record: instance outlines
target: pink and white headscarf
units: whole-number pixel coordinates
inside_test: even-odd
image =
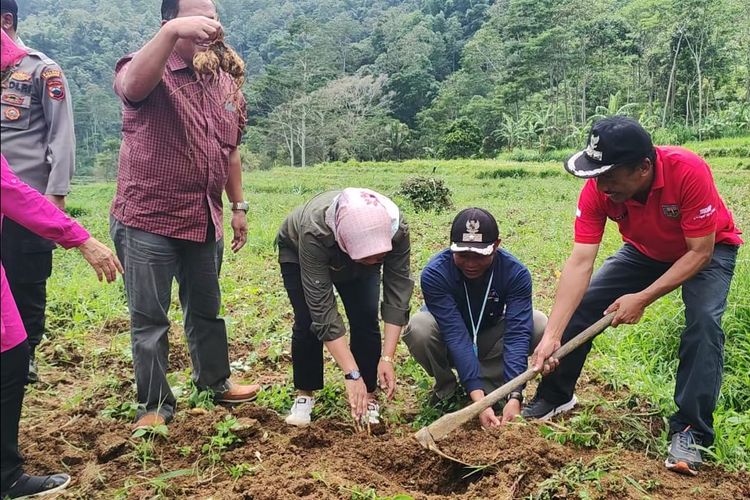
[[[372,190],[357,188],[346,188],[342,192],[326,212],[326,223],[333,230],[335,239],[341,248],[345,252],[354,260],[361,259],[388,252],[392,250],[392,239],[399,226],[399,212],[397,207],[390,199]]]
[[[10,66],[11,66],[28,54],[24,49],[20,48],[4,31],[0,30],[1,34],[0,52],[0,70],[4,70]]]

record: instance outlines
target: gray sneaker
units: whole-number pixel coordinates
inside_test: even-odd
[[[683,431],[674,433],[672,436],[665,465],[667,469],[683,474],[695,476],[702,462],[702,457],[700,451],[697,447],[701,445],[699,435],[688,426]]]
[[[531,402],[522,409],[521,415],[527,419],[547,420],[557,415],[569,411],[577,404],[577,399],[574,394],[569,401],[557,405],[549,402],[539,397],[535,397]]]

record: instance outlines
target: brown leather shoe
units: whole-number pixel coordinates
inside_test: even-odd
[[[166,424],[165,418],[158,413],[154,412],[149,412],[144,415],[133,425],[132,432],[134,432],[140,429],[145,428],[153,427]]]
[[[261,389],[261,386],[257,384],[244,385],[240,384],[235,384],[229,381],[230,388],[222,394],[216,394],[215,401],[219,403],[238,403],[252,401],[256,398],[258,393]]]

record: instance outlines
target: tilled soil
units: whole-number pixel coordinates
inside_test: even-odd
[[[104,417],[101,412],[112,401],[132,401],[131,366],[103,336],[92,336],[103,345],[90,345],[82,352],[71,349],[53,351],[47,343],[43,352],[49,363],[42,366],[42,381],[27,395],[21,427],[21,449],[26,458],[26,471],[33,473],[68,471],[75,479],[62,498],[148,498],[281,499],[290,498],[319,499],[337,498],[366,499],[405,494],[417,499],[438,498],[488,499],[535,498],[598,498],[731,499],[750,498],[750,473],[730,473],[708,465],[697,478],[685,477],[665,471],[662,460],[619,447],[586,448],[560,444],[542,437],[539,424],[518,422],[499,429],[483,430],[473,422],[438,443],[442,451],[458,461],[451,461],[421,447],[413,437],[414,429],[405,424],[372,427],[370,434],[356,432],[351,423],[322,419],[303,429],[287,426],[280,415],[251,403],[233,407],[219,406],[210,411],[180,407],[166,437],[131,438],[130,422]],[[217,432],[216,426],[231,413],[243,427],[235,433],[242,439],[222,452],[219,461],[212,464],[204,447]],[[175,339],[170,356],[171,370],[190,365],[184,345]],[[581,389],[585,399],[612,396],[607,389],[584,379]],[[264,384],[281,380],[278,370],[261,370],[253,376]],[[617,431],[618,415],[608,414],[600,416]],[[654,419],[653,435],[659,435],[658,419]],[[99,349],[95,357],[87,351]]]
[[[251,403],[230,409],[219,407],[209,412],[182,411],[170,425],[168,438],[154,437],[155,460],[143,467],[136,458],[139,439],[129,438],[129,424],[78,414],[57,417],[44,431],[22,432],[22,446],[29,471],[38,472],[68,469],[76,479],[66,496],[77,497],[110,498],[118,494],[131,498],[147,498],[159,493],[169,497],[232,499],[327,498],[352,498],[371,489],[381,495],[407,494],[415,498],[520,498],[544,491],[545,484],[570,465],[598,465],[605,472],[578,475],[575,489],[584,486],[592,498],[644,498],[644,491],[652,498],[738,499],[750,497],[750,474],[731,474],[710,467],[695,478],[681,477],[665,470],[661,462],[630,451],[618,449],[591,450],[561,445],[543,438],[537,425],[521,423],[490,431],[470,426],[438,444],[444,453],[476,466],[472,469],[419,447],[407,426],[384,428],[370,435],[355,432],[351,425],[331,420],[321,420],[304,429],[287,427],[278,415]],[[246,426],[241,433],[244,441],[223,452],[223,464],[211,465],[201,448],[215,432],[215,426],[230,412]],[[232,480],[227,465],[247,464],[247,474]],[[544,498],[564,498],[574,494],[559,480],[560,486]],[[154,481],[160,474],[180,471],[176,477]]]

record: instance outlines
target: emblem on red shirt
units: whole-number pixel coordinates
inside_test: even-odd
[[[5,110],[4,114],[5,118],[10,121],[14,121],[19,119],[21,114],[19,109],[14,107],[9,107]]]
[[[662,210],[663,214],[667,217],[674,218],[678,218],[680,215],[680,211],[678,205],[674,204],[666,204],[662,206]]]
[[[64,99],[65,95],[64,87],[62,81],[58,79],[51,79],[47,81],[47,90],[48,96],[52,99],[60,101]]]

